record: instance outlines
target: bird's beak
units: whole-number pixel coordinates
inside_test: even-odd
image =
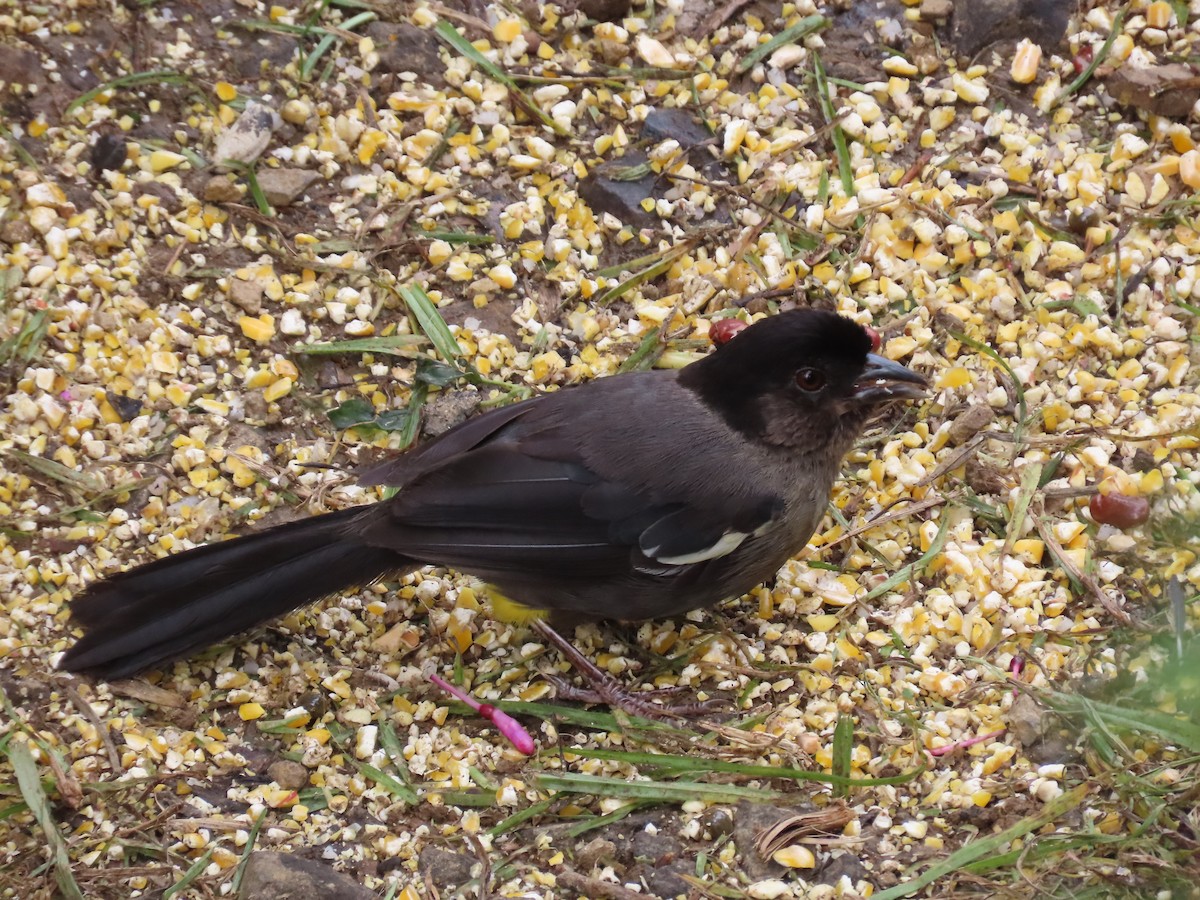
[[[865,369],[855,383],[852,400],[860,405],[866,405],[906,399],[921,399],[925,394],[927,383],[924,377],[900,364],[875,354],[868,354]]]

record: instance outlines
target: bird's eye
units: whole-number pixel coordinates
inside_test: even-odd
[[[804,368],[797,371],[795,377],[795,381],[798,387],[807,392],[814,392],[823,388],[826,383],[826,379],[823,373],[816,369],[812,368]]]

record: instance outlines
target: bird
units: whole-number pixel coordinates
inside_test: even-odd
[[[587,662],[553,622],[664,619],[747,594],[803,549],[823,516],[844,456],[883,405],[925,397],[926,381],[919,373],[873,352],[872,333],[851,319],[827,310],[799,308],[764,317],[682,369],[621,373],[486,411],[429,441],[359,472],[360,484],[395,488],[389,499],[309,517],[171,555],[94,582],[70,602],[71,619],[84,633],[59,660],[58,668],[112,681],[162,666],[338,592],[434,565],[477,577],[522,607],[551,614],[537,626],[583,673],[606,702],[619,706],[630,696]]]

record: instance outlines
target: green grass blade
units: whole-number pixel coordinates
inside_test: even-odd
[[[192,79],[185,74],[172,70],[152,70],[141,72],[133,73],[110,80],[80,95],[67,106],[64,112],[64,117],[80,107],[91,101],[104,92],[119,88],[128,87],[155,82],[160,82],[170,84],[194,85]]]
[[[32,753],[24,743],[13,741],[7,747],[8,757],[14,771],[20,791],[44,834],[51,853],[51,857],[59,890],[67,900],[84,900],[84,896],[74,878],[71,868],[67,845],[55,822],[48,798],[43,788]]]
[[[635,781],[576,773],[541,773],[534,776],[534,781],[539,789],[566,793],[589,794],[600,796],[664,802],[685,802],[693,800],[703,800],[709,802],[735,802],[739,800],[767,801],[777,799],[783,796],[780,792],[732,785],[677,781],[673,782]]]
[[[247,841],[237,865],[231,884],[231,894],[238,896],[246,868],[249,862],[250,856],[256,844],[257,838],[267,818],[265,810],[254,822],[249,831]]]
[[[445,322],[432,299],[421,285],[411,284],[399,288],[398,293],[407,305],[423,334],[430,340],[441,357],[448,363],[455,364],[464,354]]]
[[[188,888],[204,871],[207,867],[216,848],[212,846],[189,867],[187,871],[181,879],[162,893],[162,900],[168,900]]]
[[[494,837],[507,833],[522,824],[549,810],[558,800],[555,796],[535,803],[524,809],[506,818],[491,828],[487,833]]]
[[[462,35],[452,23],[443,19],[435,25],[434,32],[457,52],[471,61],[493,79],[509,88],[525,110],[536,117],[547,127],[563,137],[570,133],[557,123],[524,93],[514,79],[489,60]]]
[[[860,602],[868,602],[881,596],[908,580],[917,572],[922,570],[931,563],[942,550],[948,538],[953,516],[950,515],[950,510],[946,508],[943,512],[939,528],[928,550],[916,561],[903,567],[883,582],[860,598]]]
[[[619,373],[650,370],[665,348],[660,339],[661,333],[661,326],[656,326],[645,335],[635,351],[621,363],[618,369]]]
[[[840,179],[847,198],[855,195],[853,170],[845,134],[838,123],[838,117],[834,109],[830,95],[825,69],[819,55],[813,53],[814,76],[818,101],[827,124],[831,127],[831,136],[838,161]]]
[[[830,24],[830,20],[820,15],[811,15],[804,18],[755,48],[743,58],[736,68],[737,73],[745,73],[760,61],[785,44],[798,42],[802,37],[826,27]]]
[[[407,805],[417,805],[420,801],[418,795],[409,787],[403,784],[399,780],[371,765],[358,762],[353,762],[360,773],[384,789]]]
[[[342,354],[362,354],[371,353],[410,358],[418,358],[424,355],[418,348],[426,344],[429,340],[422,335],[393,335],[384,337],[375,337],[311,344],[299,343],[293,346],[292,353],[322,356]]]
[[[604,759],[624,762],[642,768],[648,768],[671,773],[709,773],[716,772],[763,779],[777,778],[861,787],[904,784],[912,781],[925,771],[924,766],[896,776],[859,779],[806,770],[777,766],[748,764],[702,758],[698,756],[681,756],[600,748],[565,747],[563,753],[583,758]]]
[[[853,720],[849,715],[839,714],[834,733],[832,747],[832,763],[831,767],[833,775],[849,780],[851,769],[853,745]],[[849,793],[847,785],[840,784],[835,787],[835,796],[844,797]]]
[[[1154,733],[1177,745],[1195,753],[1200,753],[1200,724],[1178,716],[1147,708],[1133,709],[1060,692],[1048,692],[1051,704],[1056,710],[1062,713],[1084,715],[1091,719],[1096,720],[1107,728]]]
[[[20,450],[11,449],[4,452],[8,455],[28,468],[44,476],[67,486],[86,493],[98,493],[104,490],[104,484],[91,476],[74,470],[55,460],[33,455]]]

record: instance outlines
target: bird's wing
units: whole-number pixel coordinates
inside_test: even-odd
[[[722,497],[720,503],[696,501],[683,494],[658,494],[597,473],[576,454],[560,453],[554,459],[530,455],[510,432],[500,428],[486,441],[413,479],[387,503],[387,518],[378,518],[365,540],[372,545],[388,547],[412,557],[489,578],[519,573],[523,580],[546,578],[616,577],[634,570],[665,577],[733,552],[749,537],[771,527],[782,511],[782,501],[770,495]]]

